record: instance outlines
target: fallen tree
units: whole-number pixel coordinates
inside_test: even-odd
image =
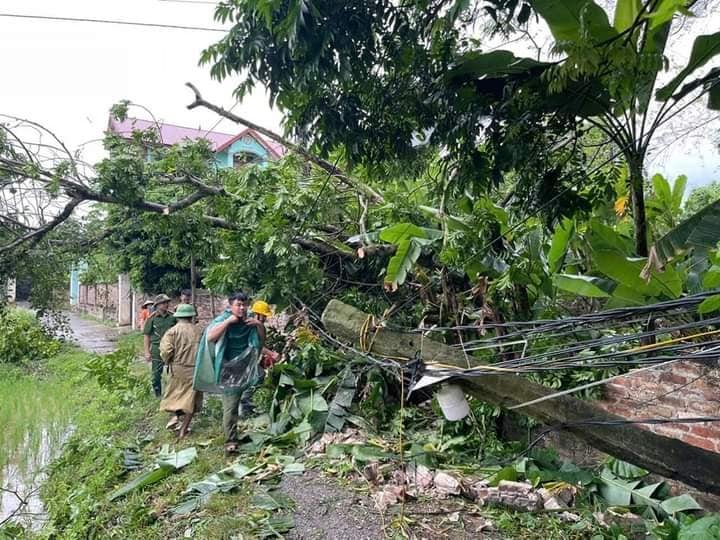
[[[623,421],[621,417],[606,412],[589,402],[566,395],[523,407],[524,413],[549,425],[562,424],[565,429],[599,450],[668,478],[676,479],[701,490],[720,495],[720,455],[640,428],[635,425],[614,425],[582,424],[588,421]],[[468,358],[461,352],[416,333],[404,333],[383,328],[367,331],[368,314],[337,300],[331,300],[321,317],[327,331],[344,341],[357,344],[364,340],[371,344],[371,353],[383,356],[412,358],[417,353],[425,364],[435,362],[462,368],[470,367]],[[505,407],[516,405],[552,394],[554,390],[513,374],[502,374],[477,377],[458,377],[456,382],[460,383],[468,394],[489,403]],[[363,335],[370,333],[370,340]]]

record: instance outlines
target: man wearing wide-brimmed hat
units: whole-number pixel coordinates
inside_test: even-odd
[[[150,309],[153,304],[153,300],[145,300],[141,305],[141,309],[139,313],[138,320],[138,327],[141,331],[143,329],[145,324],[152,314],[151,313]]]
[[[154,301],[155,313],[148,319],[143,328],[145,356],[146,361],[152,363],[152,386],[156,397],[162,397],[162,375],[163,363],[160,356],[160,342],[165,333],[176,323],[176,319],[168,310],[170,299],[166,294],[159,294]]]
[[[168,429],[179,428],[179,437],[183,438],[188,434],[190,422],[194,414],[200,411],[202,404],[202,393],[193,389],[193,376],[200,334],[199,329],[191,322],[196,314],[194,307],[189,304],[179,304],[176,309],[174,315],[178,323],[167,331],[160,342],[160,354],[163,361],[168,367],[170,377],[160,405],[161,410],[169,412],[173,415],[168,425]]]

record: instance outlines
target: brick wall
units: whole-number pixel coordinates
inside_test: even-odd
[[[112,283],[106,284],[95,284],[91,285],[83,284],[80,285],[79,298],[77,306],[77,310],[99,319],[111,321],[116,319],[117,315],[117,307],[118,291],[117,284]]]
[[[198,313],[198,317],[199,323],[203,326],[210,322],[215,316],[219,314],[226,308],[227,302],[226,297],[217,295],[208,290],[200,289],[196,289],[195,307]],[[145,300],[152,300],[154,296],[142,294],[136,294],[136,298],[135,309],[136,313],[140,312],[142,304]],[[169,308],[173,311],[179,302],[179,296],[173,296]]]
[[[606,385],[604,391],[604,400],[597,403],[605,410],[627,418],[645,418],[650,417],[675,418],[709,416],[720,416],[720,369],[686,361],[643,372],[633,376],[622,377]],[[720,453],[720,422],[709,423],[652,425],[639,425],[661,435],[683,440],[689,444]]]

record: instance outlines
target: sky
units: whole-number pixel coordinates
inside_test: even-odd
[[[281,115],[270,107],[265,92],[259,89],[237,106],[232,96],[235,80],[220,82],[211,80],[208,66],[197,66],[201,50],[223,36],[221,32],[180,29],[168,29],[3,17],[2,14],[12,14],[99,19],[192,26],[222,29],[212,18],[214,3],[204,0],[77,0],[61,2],[50,0],[3,0],[0,4],[0,71],[3,75],[0,91],[0,113],[35,120],[53,131],[72,149],[101,137],[107,123],[110,105],[124,99],[146,106],[161,121],[192,127],[234,133],[241,129],[226,120],[219,122],[216,114],[202,109],[186,110],[193,94],[183,84],[192,81],[208,100],[228,108],[235,105],[234,113],[272,129],[279,130]],[[660,172],[671,178],[687,173],[690,188],[720,178],[720,155],[717,148],[717,123],[688,140],[673,141],[673,133],[683,126],[670,126],[660,136],[656,150],[646,163],[649,175]],[[95,163],[103,155],[100,143],[94,142],[82,146],[84,160]],[[683,57],[671,60],[674,68],[681,66],[690,47],[690,42],[679,48]],[[698,20],[703,32],[719,21],[717,16]],[[517,53],[532,54],[532,50],[518,43],[509,47]],[[144,111],[134,110],[131,115],[148,118]],[[695,115],[708,115],[706,110]]]
[[[236,103],[231,93],[236,85],[230,80],[220,83],[210,78],[209,67],[198,67],[201,50],[223,36],[222,32],[152,28],[103,24],[0,17],[0,113],[34,120],[50,129],[73,150],[85,142],[103,137],[111,105],[125,98],[147,107],[158,120],[194,128],[211,129],[220,118],[214,113],[200,108],[190,111],[185,108],[192,100],[193,94],[184,84],[189,81],[199,88],[205,99],[228,108]],[[1,0],[0,14],[20,14],[78,18],[111,19],[125,21],[220,28],[213,20],[213,4],[157,0],[76,0],[60,2],[52,0]],[[280,114],[270,108],[265,91],[256,91],[233,109],[237,114],[274,130],[279,130]],[[83,158],[93,163],[103,156],[101,145],[97,142],[84,145]],[[236,134],[241,128],[224,119],[215,130]],[[131,116],[149,118],[146,112],[136,109],[130,111]]]

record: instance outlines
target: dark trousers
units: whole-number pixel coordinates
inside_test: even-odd
[[[239,418],[239,408],[242,398],[242,393],[226,393],[222,395],[223,415],[223,427],[226,443],[238,441],[237,430],[237,425]]]
[[[240,416],[241,409],[244,417],[250,416],[254,410],[254,406],[252,402],[252,398],[256,388],[261,384],[264,379],[264,370],[261,370],[259,382],[241,392],[237,392],[229,391],[222,396],[223,410],[223,426],[226,442],[235,442],[238,440],[237,425]]]
[[[164,365],[161,359],[152,358],[152,387],[154,391],[156,397],[162,397],[162,373]]]

